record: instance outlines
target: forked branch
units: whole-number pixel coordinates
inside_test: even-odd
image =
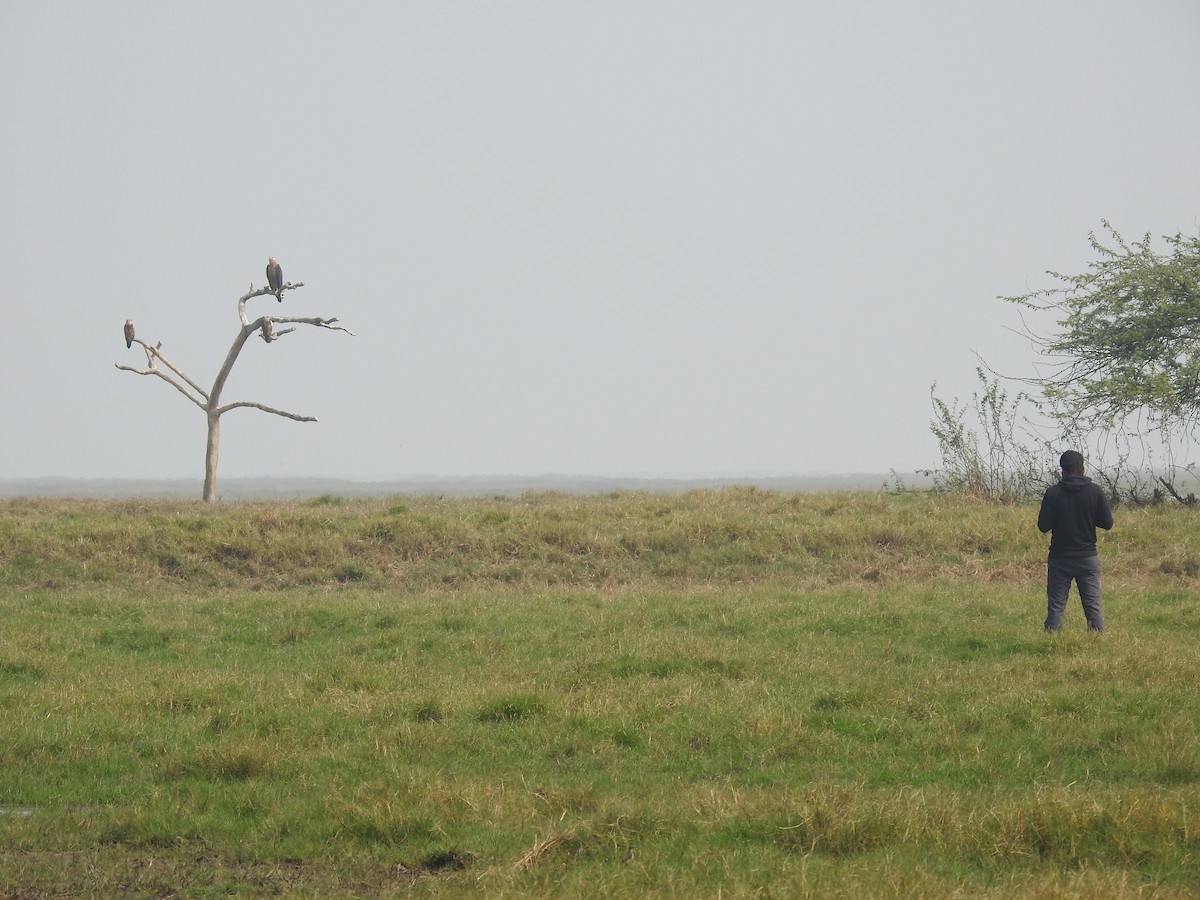
[[[288,282],[283,285],[277,293],[269,287],[255,288],[252,283],[248,292],[240,297],[238,301],[239,316],[244,326],[249,325],[250,321],[245,310],[245,305],[248,300],[261,296],[274,296],[281,303],[284,295],[287,291],[304,287],[304,282]]]
[[[161,344],[152,346],[137,337],[132,341],[142,346],[147,356],[147,368],[143,369],[117,364],[115,368],[141,375],[153,375],[161,378],[202,409],[207,409],[208,394],[163,354],[160,349]],[[179,380],[170,376],[155,365],[156,361],[161,361]]]
[[[161,370],[154,368],[140,369],[115,363],[116,368],[123,371],[128,371],[140,375],[149,375],[161,378],[177,390],[193,403],[203,410],[206,409],[206,404],[200,399],[194,396],[182,385]]]

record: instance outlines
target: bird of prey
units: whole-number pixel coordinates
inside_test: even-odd
[[[131,347],[135,337],[135,331],[133,323],[131,319],[127,319],[124,324],[124,335],[127,345],[127,349]]]
[[[266,275],[270,289],[274,292],[279,302],[282,302],[282,293],[283,279],[281,267],[274,256],[270,256],[268,262],[266,269]]]

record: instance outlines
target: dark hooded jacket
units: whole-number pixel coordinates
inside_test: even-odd
[[[1070,474],[1062,477],[1061,481],[1047,489],[1042,500],[1037,526],[1042,533],[1052,532],[1049,556],[1057,558],[1084,558],[1098,555],[1096,543],[1096,528],[1111,529],[1113,522],[1110,504],[1104,491],[1087,476],[1079,474]]]

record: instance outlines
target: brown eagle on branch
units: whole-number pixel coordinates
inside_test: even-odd
[[[275,295],[278,301],[282,303],[282,295],[283,279],[281,267],[274,256],[270,256],[268,262],[266,269],[266,275],[270,289]]]
[[[135,337],[135,332],[134,325],[131,319],[127,319],[124,324],[124,335],[127,345],[127,349],[131,347]]]

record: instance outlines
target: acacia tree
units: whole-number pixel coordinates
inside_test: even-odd
[[[1089,232],[1089,241],[1097,257],[1081,275],[1050,273],[1061,285],[1023,295],[1000,298],[1032,310],[1049,311],[1059,316],[1057,331],[1045,335],[1025,330],[1051,367],[1049,373],[1030,381],[1040,386],[1062,420],[1077,429],[1103,430],[1125,425],[1132,418],[1144,432],[1160,431],[1164,437],[1192,435],[1200,423],[1200,236],[1165,236],[1166,252],[1155,251],[1150,234],[1130,244],[1105,220],[1106,242]]]
[[[296,414],[251,401],[237,401],[221,405],[221,393],[232,369],[248,339],[257,332],[264,342],[269,345],[287,334],[296,331],[296,327],[276,327],[280,325],[291,326],[306,325],[353,334],[337,323],[337,318],[262,316],[252,321],[245,310],[249,300],[266,295],[282,300],[284,292],[304,287],[303,282],[288,282],[277,291],[267,287],[257,289],[251,284],[249,291],[237,300],[237,309],[241,326],[209,391],[204,390],[161,352],[161,341],[153,345],[137,337],[129,336],[129,342],[139,344],[146,352],[147,364],[144,369],[116,364],[116,368],[141,375],[157,376],[172,386],[204,412],[207,422],[207,436],[203,498],[206,503],[216,500],[216,474],[219,451],[220,417],[231,409],[250,408],[302,422],[316,422],[315,417]]]

